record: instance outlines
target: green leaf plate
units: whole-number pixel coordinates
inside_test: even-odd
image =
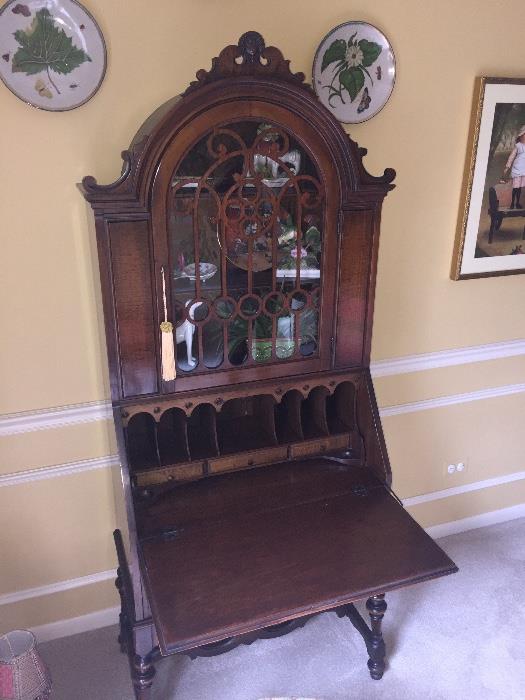
[[[0,8],[0,77],[9,89],[23,101],[35,107],[50,111],[62,111],[74,109],[88,101],[100,87],[106,68],[106,47],[101,31],[91,14],[77,0],[11,0]]]

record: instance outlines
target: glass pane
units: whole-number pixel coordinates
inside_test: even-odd
[[[314,162],[303,145],[283,129],[264,120],[255,118],[221,126],[204,135],[182,159],[173,176],[168,201],[169,250],[172,269],[172,307],[176,325],[177,365],[184,372],[206,372],[218,367],[243,366],[316,356],[319,347],[317,306],[319,302],[324,211],[323,191]]]
[[[276,355],[278,359],[285,359],[292,356],[294,354],[296,346],[295,335],[295,319],[292,314],[280,316],[277,320]]]
[[[224,326],[222,322],[216,319],[212,319],[202,326],[203,340],[203,347],[204,363],[207,368],[216,368],[222,364],[224,352]]]
[[[267,362],[272,360],[273,342],[273,318],[265,314],[261,314],[253,323],[252,344],[252,357],[257,362]]]
[[[244,364],[248,357],[248,322],[239,316],[236,316],[233,320],[228,323],[228,356],[229,362],[233,365],[240,365]]]
[[[300,352],[302,356],[311,356],[317,352],[318,344],[318,311],[312,308],[307,308],[299,313],[300,335]]]

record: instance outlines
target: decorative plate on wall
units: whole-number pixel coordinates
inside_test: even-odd
[[[313,86],[321,102],[343,123],[358,123],[368,120],[381,110],[390,97],[395,81],[395,57],[391,46],[385,35],[375,27],[365,22],[347,22],[331,30],[322,41],[317,50],[313,65]]]
[[[106,47],[101,31],[90,13],[77,0],[10,0],[0,10],[0,76],[8,88],[19,98],[32,106],[49,111],[62,111],[74,109],[88,101],[99,88],[104,76],[106,67]]]

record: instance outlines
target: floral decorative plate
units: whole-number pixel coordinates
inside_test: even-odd
[[[321,42],[315,56],[313,66],[313,86],[321,102],[343,123],[358,123],[368,120],[380,111],[389,99],[395,82],[395,57],[391,46],[385,35],[375,27],[365,22],[347,22],[331,30]]]
[[[74,109],[89,100],[98,89],[104,77],[106,66],[106,48],[100,29],[91,15],[82,5],[74,0],[10,0],[0,10],[0,77],[9,89],[18,97],[32,106],[49,111],[62,111]]]

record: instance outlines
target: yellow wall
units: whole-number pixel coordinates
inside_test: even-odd
[[[283,48],[294,69],[310,73],[314,52],[325,33],[344,20],[361,19],[377,25],[389,36],[396,54],[398,74],[394,93],[386,108],[370,122],[350,128],[353,138],[369,149],[366,165],[375,174],[388,166],[397,169],[397,188],[388,197],[384,208],[372,356],[375,360],[525,338],[524,279],[521,275],[459,282],[448,279],[458,211],[474,80],[479,75],[522,77],[525,54],[522,32],[525,10],[520,0],[502,2],[394,0],[365,2],[295,0],[259,2],[236,0],[186,2],[157,0],[153,7],[139,0],[90,0],[85,3],[101,25],[108,47],[108,72],[100,90],[88,104],[68,113],[51,113],[31,109],[0,85],[2,186],[0,190],[2,270],[1,279],[0,414],[104,400],[109,396],[98,300],[98,282],[84,203],[74,184],[89,173],[102,183],[113,181],[120,172],[120,151],[127,146],[138,125],[156,106],[185,88],[198,68],[209,67],[211,58],[248,29],[258,29],[269,43]],[[114,524],[109,469],[0,488],[0,595],[103,571],[114,566],[110,533]],[[398,493],[407,497],[523,470],[522,439],[523,393],[510,396],[387,417],[384,424]],[[1,442],[0,475],[112,454],[116,451],[110,425],[103,421],[4,437]],[[524,356],[377,379],[379,405],[389,406],[525,381]],[[111,588],[102,583],[59,594],[0,608],[0,630],[49,622],[102,609],[117,602]],[[423,524],[430,525],[516,504],[524,491],[508,485],[413,507],[413,513]],[[444,463],[466,458],[469,470],[452,482],[444,473]]]

